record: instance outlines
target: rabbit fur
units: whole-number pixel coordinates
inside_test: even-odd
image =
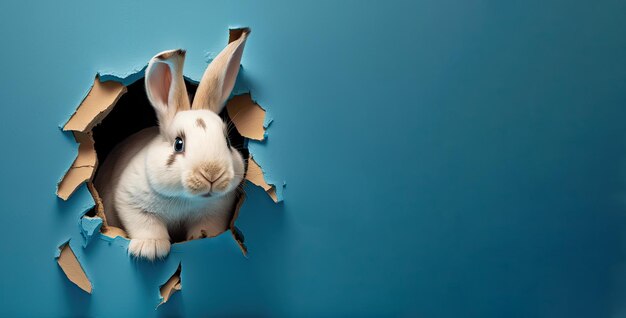
[[[108,224],[123,228],[130,237],[128,253],[136,257],[152,260],[168,256],[170,249],[170,232],[183,230],[188,240],[218,235],[228,228],[237,195],[236,190],[243,180],[245,165],[241,154],[229,144],[225,122],[218,116],[232,90],[239,70],[241,57],[250,30],[246,30],[238,39],[230,43],[208,66],[201,80],[192,105],[186,90],[183,75],[185,50],[174,50],[161,52],[151,59],[145,73],[145,82],[148,98],[156,113],[159,125],[142,130],[130,136],[114,148],[100,167],[94,184],[103,201]]]

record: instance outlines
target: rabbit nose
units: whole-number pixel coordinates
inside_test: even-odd
[[[224,173],[225,171],[220,164],[213,162],[212,162],[201,165],[198,170],[199,174],[201,175],[211,184],[218,180]]]

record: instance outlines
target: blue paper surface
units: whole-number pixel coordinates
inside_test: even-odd
[[[267,1],[118,2],[52,1],[0,3],[0,111],[3,154],[0,164],[0,221],[3,282],[0,288],[0,316],[207,316],[242,315],[285,316],[556,317],[616,317],[626,315],[626,268],[624,243],[626,202],[626,4],[622,1],[313,1],[283,2]],[[262,190],[251,186],[237,225],[245,235],[250,257],[244,257],[229,232],[216,238],[175,245],[168,260],[158,263],[138,262],[126,256],[126,240],[93,238],[84,249],[79,219],[92,201],[84,185],[66,203],[55,196],[55,185],[74,160],[77,148],[71,135],[59,130],[86,94],[97,72],[122,78],[141,70],[156,52],[176,48],[188,49],[184,75],[198,81],[212,52],[218,52],[227,44],[228,27],[251,26],[252,30],[243,58],[242,80],[272,120],[266,142],[248,145],[272,183],[287,183],[283,203],[275,205]],[[54,258],[57,247],[68,240],[94,286],[90,296],[67,280]],[[158,289],[182,262],[182,289],[160,308]]]

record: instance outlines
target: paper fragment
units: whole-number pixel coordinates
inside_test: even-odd
[[[57,196],[66,201],[76,190],[82,183],[91,179],[94,173],[97,162],[97,158],[94,146],[94,141],[89,133],[74,132],[74,136],[77,143],[79,143],[78,155],[74,162],[66,174],[57,186]]]
[[[63,128],[64,131],[73,131],[75,139],[79,145],[79,152],[76,159],[57,187],[57,194],[62,200],[67,200],[82,183],[92,178],[97,164],[97,158],[91,133],[91,129],[97,124],[111,111],[118,100],[127,90],[126,86],[120,83],[111,81],[101,83],[97,75],[92,87],[88,94],[68,121]]]
[[[265,135],[264,120],[265,122],[265,111],[257,104],[252,100],[251,95],[248,93],[242,95],[234,96],[232,99],[228,101],[226,108],[229,116],[240,134],[244,137],[260,141],[264,139]]]
[[[100,228],[100,232],[104,235],[108,237],[113,238],[120,236],[121,237],[128,238],[127,233],[123,230],[119,228],[112,226],[108,225],[106,220],[106,216],[104,212],[104,206],[102,201],[95,187],[92,182],[88,182],[87,186],[94,200],[95,204],[95,215],[103,220],[102,224]]]
[[[84,216],[81,220],[81,234],[84,240],[83,243],[83,247],[85,247],[89,244],[93,237],[95,233],[98,233],[104,221],[99,217],[94,217]]]
[[[245,257],[247,254],[247,248],[245,244],[243,235],[239,229],[235,226],[235,222],[239,215],[240,210],[246,198],[246,194],[242,192],[238,198],[236,203],[235,208],[230,224],[230,230],[233,237],[240,247]]]
[[[74,253],[69,245],[69,242],[67,242],[59,248],[60,252],[57,261],[59,265],[70,281],[86,292],[91,294],[92,290],[92,286]]]
[[[182,289],[181,280],[181,265],[180,262],[176,271],[168,280],[165,284],[161,285],[160,290],[161,302],[157,306],[157,307],[167,302],[173,294]]]
[[[108,226],[103,226],[101,229],[101,233],[106,236],[110,238],[114,238],[118,237],[129,238],[126,232],[123,230],[117,227],[106,225]]]
[[[246,174],[246,179],[265,190],[267,194],[271,197],[274,202],[278,203],[278,198],[276,194],[276,190],[274,185],[271,185],[266,182],[264,178],[263,172],[261,168],[251,156],[248,161],[248,168]]]
[[[89,93],[81,103],[76,111],[62,129],[65,131],[74,131],[85,132],[89,131],[105,117],[112,109],[119,99],[127,90],[126,86],[118,82],[111,81],[105,82],[100,82],[98,75]]]
[[[230,43],[239,39],[243,34],[244,33],[250,33],[251,31],[251,29],[247,27],[242,27],[244,28],[237,28],[229,29],[229,38],[228,43]]]

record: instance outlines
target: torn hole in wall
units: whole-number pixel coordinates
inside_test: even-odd
[[[85,181],[96,203],[92,210],[86,214],[83,224],[83,236],[86,242],[93,236],[93,230],[97,225],[102,234],[110,237],[127,236],[122,229],[108,225],[106,219],[106,210],[92,182],[97,171],[98,163],[103,162],[108,154],[116,145],[127,137],[144,128],[157,125],[154,111],[147,100],[143,81],[140,79],[127,87],[120,83],[112,81],[101,82],[98,75],[89,93],[63,129],[67,131],[72,131],[79,146],[78,156],[59,184],[57,193],[62,199],[66,199]],[[246,139],[265,140],[265,129],[263,125],[265,118],[265,111],[253,101],[250,93],[232,97],[221,116],[227,120],[231,118],[236,129],[232,129],[230,138],[235,147],[239,148],[244,158],[248,157],[246,146]],[[246,171],[246,179],[263,188],[274,201],[278,201],[274,186],[264,181],[262,169],[252,160]],[[243,194],[233,208],[231,226],[230,230],[245,254],[245,245],[240,240],[244,235],[233,225],[244,198]],[[190,95],[194,94],[197,86],[194,82],[186,81],[187,89]],[[242,34],[243,30],[231,30],[231,41]],[[183,241],[180,237],[174,238],[174,242]],[[102,220],[98,225],[98,218]]]
[[[163,304],[167,302],[173,294],[177,292],[182,290],[182,286],[181,275],[182,264],[180,262],[178,267],[174,274],[162,285],[161,285],[159,290],[160,296],[160,303],[156,306],[158,307]]]
[[[142,71],[129,77],[135,79],[134,83],[126,85],[116,81],[101,81],[100,76],[96,76],[92,88],[65,125],[62,130],[72,132],[76,141],[79,145],[78,155],[65,175],[57,185],[57,196],[66,201],[84,181],[95,202],[94,208],[83,216],[80,221],[84,247],[99,234],[111,238],[121,237],[129,238],[123,229],[107,224],[106,209],[93,182],[98,170],[98,164],[103,162],[112,149],[119,143],[134,133],[144,128],[157,125],[155,113],[146,96]],[[231,97],[220,116],[228,123],[230,120],[235,128],[230,130],[229,137],[233,146],[239,149],[246,162],[246,173],[244,179],[264,189],[273,201],[278,202],[275,186],[266,182],[261,168],[247,151],[247,140],[263,141],[266,137],[264,109],[255,102],[250,93]],[[245,256],[247,252],[243,233],[234,225],[246,195],[242,193],[233,208],[229,229]],[[185,80],[188,93],[193,96],[197,88],[197,83]],[[243,35],[243,30],[231,30],[229,43]],[[175,237],[172,242],[182,242],[185,237]]]
[[[153,109],[146,96],[144,80],[140,80],[128,86],[126,92],[112,108],[107,116],[94,126],[90,133],[94,145],[92,154],[96,155],[94,162],[104,162],[114,147],[133,134],[145,128],[157,126],[157,119]],[[87,213],[86,217],[98,217],[102,219],[102,233],[110,237],[119,236],[127,237],[122,229],[109,225],[106,221],[106,208],[103,204],[96,189],[90,180],[88,186],[96,204],[93,210]],[[233,147],[238,149],[246,162],[249,157],[245,138],[239,134],[238,129],[230,129],[229,138]],[[176,233],[171,233],[173,243],[181,242],[186,239],[184,233]],[[193,96],[197,88],[196,84],[190,81],[185,82],[189,94]],[[248,112],[245,106],[235,114],[247,119]],[[221,115],[225,121],[229,121],[228,113],[224,111]],[[98,172],[97,168],[91,177],[95,178]],[[245,126],[243,121],[239,121],[239,126]]]

